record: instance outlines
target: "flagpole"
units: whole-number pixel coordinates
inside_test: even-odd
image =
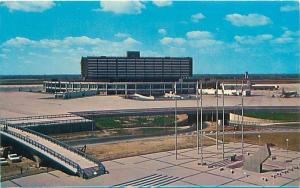
[[[223,117],[222,122],[222,156],[224,160],[225,157],[224,142],[225,142],[224,131],[225,131],[224,128],[225,114],[224,110],[225,112],[224,107],[224,83],[222,83],[222,104],[223,102],[222,115],[223,116],[222,119]]]
[[[196,98],[197,102],[196,117],[196,122],[197,132],[196,130],[197,134],[197,152],[199,155],[199,97],[198,92],[199,94],[198,87],[199,83],[197,80],[196,91]]]
[[[241,125],[242,129],[242,139],[241,137],[242,145],[242,156],[244,156],[244,99],[243,95],[244,87],[243,85],[244,83],[242,79],[242,113],[241,111],[242,115],[242,119],[241,121],[242,127]]]
[[[217,102],[216,107],[216,147],[218,151],[218,80],[216,83],[216,104]]]
[[[200,109],[201,123],[200,121],[201,125],[201,165],[205,164],[203,162],[203,140],[204,142],[203,137],[203,105],[202,90],[202,82],[201,80],[200,87],[200,95],[201,99],[200,103],[201,107]]]
[[[175,155],[177,161],[177,98],[178,97],[174,96],[175,98],[175,116],[174,120],[175,126]],[[174,91],[175,89],[174,94],[175,95],[176,95],[176,81],[174,85]]]

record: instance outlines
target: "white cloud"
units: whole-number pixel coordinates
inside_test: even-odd
[[[109,49],[112,47],[128,46],[129,47],[140,44],[142,43],[138,41],[131,37],[127,37],[127,38],[119,42],[105,40],[98,38],[91,38],[86,36],[74,37],[70,36],[72,37],[67,37],[61,40],[54,39],[50,39],[32,40],[27,38],[19,37],[18,37],[8,40],[1,45],[0,46],[3,47],[15,47],[19,48],[23,46],[37,48],[53,48],[52,51],[59,52],[61,48],[77,49],[78,50],[89,48],[94,48],[103,47]]]
[[[27,73],[28,74],[36,74],[38,72],[42,74],[46,73],[51,74],[79,73],[80,67],[80,58],[83,56],[99,56],[103,55],[112,56],[119,56],[126,53],[129,50],[142,50],[142,43],[131,37],[126,38],[119,41],[111,40],[106,40],[99,38],[92,38],[85,36],[75,37],[71,36],[61,39],[45,39],[37,40],[21,37],[13,38],[0,44],[0,54],[5,54],[0,56],[0,60],[9,57],[4,61],[7,65],[4,70],[0,69],[0,74],[6,74],[10,73],[19,74]],[[32,63],[30,67],[25,66],[30,63]],[[53,67],[60,67],[59,70]],[[10,49],[4,51],[1,49]]]
[[[289,30],[285,30],[281,36],[274,39],[273,42],[276,43],[281,44],[290,43],[295,41],[299,41],[299,38],[300,34],[298,30],[298,32],[294,32]]]
[[[220,46],[224,43],[223,42],[218,40],[212,39],[201,39],[197,40],[190,40],[189,43],[190,46],[196,48],[203,48],[212,47],[212,46],[215,48],[210,50],[215,50],[216,47],[222,47]]]
[[[145,6],[142,2],[137,0],[135,1],[128,1],[124,0],[116,1],[109,1],[104,0],[100,1],[100,7],[101,7],[100,11],[108,12],[112,12],[116,14],[140,14],[142,10],[143,8],[144,10]]]
[[[283,44],[292,42],[294,39],[291,37],[279,37],[273,40],[275,41],[273,42]]]
[[[17,37],[6,41],[4,44],[6,44],[8,46],[15,46],[26,45],[31,44],[34,42],[29,39],[22,37]]]
[[[161,29],[158,30],[158,33],[162,35],[166,35],[167,33],[166,29],[161,28]]]
[[[186,33],[186,36],[188,40],[188,44],[192,47],[201,49],[206,51],[207,47],[212,48],[215,50],[220,47],[223,43],[222,41],[214,39],[214,37],[212,33],[207,31],[202,31],[199,30],[195,31],[190,31]]]
[[[262,42],[271,40],[273,37],[273,35],[269,34],[260,34],[262,35],[250,36],[238,36],[238,35],[234,37],[235,41],[241,44],[257,44]]]
[[[168,37],[164,37],[164,38],[160,40],[161,44],[166,45],[182,45],[187,41],[183,38],[176,38]]]
[[[169,6],[172,5],[172,1],[170,0],[154,0],[153,3],[154,4],[159,7]]]
[[[228,14],[227,16],[226,14],[225,20],[229,21],[233,25],[241,27],[242,26],[251,26],[249,27],[257,26],[261,26],[266,25],[271,23],[271,19],[263,15],[257,14],[250,14],[246,15],[236,14]]]
[[[201,39],[208,38],[212,38],[213,36],[210,32],[206,31],[201,31],[197,30],[199,31],[191,31],[186,33],[187,38],[192,39]]]
[[[284,12],[297,11],[299,10],[299,5],[284,5],[286,6],[281,6],[280,9],[281,12]]]
[[[216,40],[213,35],[213,34],[207,31],[202,31],[196,30],[198,31],[190,31],[186,33],[186,38],[174,37],[175,38],[169,37],[165,37],[160,40],[160,44],[168,46],[170,50],[172,46],[173,47],[177,50],[179,48],[192,50],[193,48],[201,51],[207,53],[205,52],[211,51],[209,52],[216,51],[222,49],[224,42],[219,40]],[[178,50],[181,51],[182,53],[182,50]]]
[[[6,1],[8,2],[3,2],[2,5],[3,6],[7,7],[9,10],[10,11],[16,11],[33,12],[42,12],[51,8],[56,4],[52,1]]]
[[[198,21],[205,18],[205,17],[202,13],[199,13],[195,14],[191,16],[191,20],[194,22],[200,22]]]
[[[130,37],[126,38],[123,42],[125,45],[129,45],[130,46],[140,44],[140,42]]]
[[[130,34],[119,32],[114,35],[114,36],[118,38],[125,38],[130,37]]]

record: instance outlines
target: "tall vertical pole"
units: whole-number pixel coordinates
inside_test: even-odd
[[[201,99],[200,103],[201,101],[200,106],[201,106],[200,111],[201,121],[200,119],[201,123],[200,121],[201,125],[201,165],[205,164],[203,162],[203,140],[204,142],[203,137],[203,103],[202,88],[202,81],[200,84],[200,95]]]
[[[243,90],[244,88],[243,83],[243,79],[242,82],[242,86],[241,90],[242,92],[241,96],[242,100],[241,105],[242,103],[242,110],[241,114],[242,112],[241,116],[242,114],[241,121],[242,135],[242,140],[241,138],[242,142],[242,157],[244,154],[244,101]]]
[[[197,135],[197,152],[199,155],[199,97],[198,92],[199,94],[198,88],[199,84],[197,80],[196,91],[196,96],[197,104],[196,115],[196,119]]]
[[[224,142],[225,142],[224,131],[225,133],[224,126],[225,117],[224,108],[224,83],[222,83],[222,107],[223,105],[222,112],[222,119],[223,117],[222,122],[222,154],[224,160],[225,157]]]
[[[177,161],[177,98],[175,95],[175,116],[174,120],[175,126],[175,155]],[[176,96],[176,81],[174,85],[175,94]]]
[[[216,148],[218,151],[218,80],[216,83]]]
[[[286,142],[286,152],[288,155],[288,145],[289,139],[287,137]]]

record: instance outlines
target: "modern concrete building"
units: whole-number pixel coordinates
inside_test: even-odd
[[[119,95],[117,94],[125,95],[134,94],[136,93],[146,95],[163,95],[166,93],[174,92],[175,82],[63,82],[45,81],[43,85],[44,91],[48,93],[65,92],[70,92],[89,91],[93,90],[102,95]],[[176,82],[176,94],[195,94],[196,90],[196,82]]]
[[[126,57],[92,56],[82,57],[81,62],[81,76],[84,81],[115,81],[128,82],[137,81],[141,82],[148,81],[154,82],[159,81],[178,81],[179,79],[186,78],[192,76],[192,57],[141,57],[139,51],[128,51]]]

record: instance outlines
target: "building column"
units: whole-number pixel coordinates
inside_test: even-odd
[[[106,95],[108,95],[108,84],[106,83],[105,85]]]
[[[182,89],[182,82],[180,82],[180,93],[183,94]]]

